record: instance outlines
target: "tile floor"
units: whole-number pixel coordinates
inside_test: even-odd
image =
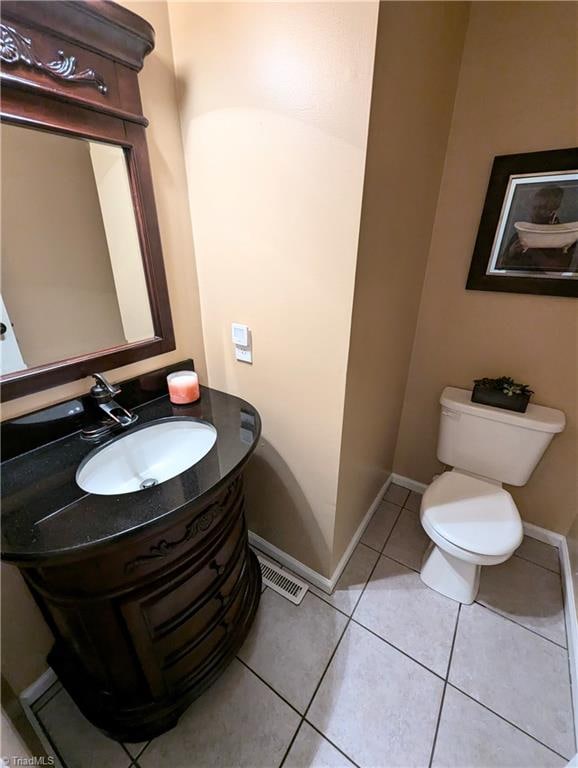
[[[256,622],[238,657],[212,688],[186,711],[176,729],[144,745],[119,745],[102,736],[84,720],[58,683],[37,703],[38,715],[66,768],[276,768],[427,767],[482,768],[564,766],[575,751],[566,637],[557,549],[526,538],[515,556],[502,565],[484,569],[477,603],[464,607],[424,587],[417,572],[428,541],[418,521],[420,495],[392,485],[368,526],[331,597],[312,586],[299,607],[266,588]]]

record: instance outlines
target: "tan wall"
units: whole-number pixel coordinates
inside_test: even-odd
[[[98,142],[90,142],[90,154],[102,215],[118,303],[126,342],[140,341],[155,336],[147,290],[145,274],[125,157],[122,148]]]
[[[444,385],[469,387],[474,377],[506,374],[533,385],[535,402],[563,409],[568,419],[566,431],[554,440],[526,487],[512,490],[524,519],[556,531],[566,532],[577,510],[576,480],[577,458],[576,448],[577,388],[576,376],[577,304],[574,299],[473,291],[464,288],[494,155],[576,146],[577,7],[576,3],[472,3],[444,172],[432,238],[394,466],[396,472],[428,483],[440,466],[435,458],[439,411],[438,400]]]
[[[421,291],[438,196],[468,16],[468,3],[424,3],[386,2],[380,6],[369,137],[348,366],[333,562],[334,568],[392,468]],[[411,54],[406,44],[411,40]]]
[[[2,748],[2,752],[8,759],[13,758],[23,758],[22,765],[29,764],[25,761],[31,759],[32,755],[27,745],[24,741],[21,735],[16,729],[9,716],[2,707],[0,725],[0,739]],[[11,760],[7,764],[14,761]]]
[[[149,2],[127,3],[127,7],[144,17],[154,26],[156,34],[156,49],[145,61],[144,69],[139,76],[144,112],[150,120],[147,135],[159,222],[178,348],[173,352],[113,371],[110,376],[113,381],[132,376],[193,355],[202,382],[206,381],[206,374],[196,273],[181,140],[178,123],[175,86],[166,3]],[[16,626],[9,632],[3,623],[2,662],[3,673],[17,693],[36,679],[45,667],[44,658],[51,645],[50,635],[19,574],[9,566],[2,566],[2,602],[4,606],[13,606]],[[87,391],[90,381],[83,380],[3,404],[2,415],[4,419],[61,401]],[[10,568],[11,573],[8,577],[4,575]]]
[[[98,195],[90,157],[89,142],[4,124],[0,131],[2,143],[2,214],[1,261],[2,293],[26,366],[32,367],[118,345],[125,341]],[[60,182],[54,178],[56,172],[61,173]]]
[[[326,576],[331,567],[345,380],[364,169],[378,3],[174,3],[169,6],[189,187],[190,203],[201,294],[209,384],[246,398],[258,408],[263,418],[263,440],[248,469],[249,524],[252,530]],[[247,323],[253,332],[254,365],[235,362],[231,342],[231,321]]]

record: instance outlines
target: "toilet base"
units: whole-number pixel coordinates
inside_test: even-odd
[[[471,604],[476,598],[479,588],[481,566],[455,557],[442,550],[432,542],[424,555],[420,575],[421,580],[430,588],[452,599],[465,604]]]

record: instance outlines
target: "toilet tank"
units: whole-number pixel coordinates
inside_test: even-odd
[[[447,386],[440,397],[441,410],[437,457],[444,464],[476,474],[486,478],[517,486],[525,485],[555,434],[561,432],[565,425],[565,416],[562,411],[542,406],[530,404],[524,414],[471,402],[471,391]]]

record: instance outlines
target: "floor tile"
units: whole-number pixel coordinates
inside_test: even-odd
[[[477,604],[461,608],[449,677],[451,683],[560,754],[570,759],[575,752],[567,654],[565,650]]]
[[[355,768],[351,762],[312,727],[304,720],[298,734],[283,765],[283,768]]]
[[[422,495],[414,491],[411,491],[404,505],[405,508],[417,513],[419,513],[422,499]]]
[[[299,606],[293,604],[269,588],[263,595],[255,622],[239,654],[240,658],[293,706],[304,713],[327,664],[341,636],[347,620],[344,615],[310,592],[306,594]]]
[[[356,605],[379,555],[376,551],[360,543],[354,551],[335,587],[334,591],[330,595],[313,586],[309,587],[312,592],[348,615],[352,613]]]
[[[309,710],[308,719],[359,766],[379,766],[420,768],[428,764],[436,726],[443,686],[441,680],[357,624],[350,623]]]
[[[125,748],[133,758],[137,758],[149,742],[142,742],[140,743],[125,743],[124,746]]]
[[[37,714],[40,710],[42,708],[64,688],[57,678],[42,695],[32,703],[32,711]]]
[[[408,568],[382,556],[377,565],[354,614],[355,620],[382,637],[445,679],[447,672],[459,604],[427,587],[421,580],[418,574]]]
[[[376,550],[381,551],[400,514],[400,507],[388,502],[382,502],[378,507],[363,534],[360,541],[364,544]]]
[[[157,738],[147,747],[139,760],[140,768],[156,768],[160,766],[179,768],[268,768],[279,765],[299,724],[299,716],[236,658],[216,683],[187,709],[176,728]]]
[[[66,768],[101,768],[105,765],[109,768],[128,768],[131,760],[120,744],[106,737],[84,718],[64,688],[40,710],[38,716],[58,752],[66,764]]]
[[[430,541],[420,522],[419,515],[405,508],[401,513],[385,547],[383,553],[417,571],[421,569],[421,562],[426,549]]]
[[[560,574],[560,562],[559,553],[557,548],[533,538],[525,536],[522,543],[516,552],[516,555],[556,572]]]
[[[517,557],[513,557],[500,565],[483,568],[477,601],[531,629],[561,645],[566,646],[566,636],[563,603],[560,576],[540,566]]]
[[[390,502],[398,505],[403,507],[409,495],[409,490],[396,484],[391,483],[389,486],[383,498],[384,501]]]
[[[556,768],[566,765],[565,760],[449,685],[446,690],[433,760],[431,768],[487,768],[492,765],[498,768]]]

